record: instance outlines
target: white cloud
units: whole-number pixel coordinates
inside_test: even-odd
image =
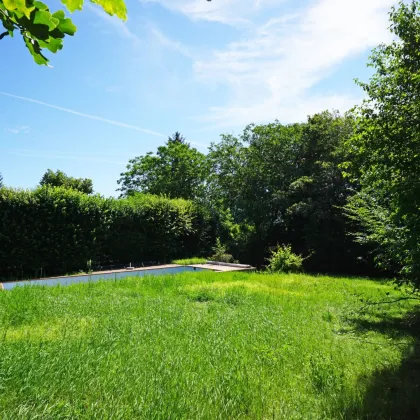
[[[212,56],[204,60],[197,60],[194,65],[197,74],[201,80],[208,83],[225,84],[231,91],[229,104],[211,108],[210,115],[204,119],[226,125],[237,125],[246,124],[251,118],[255,121],[266,121],[278,118],[282,121],[290,121],[301,120],[309,114],[328,108],[347,110],[361,98],[338,93],[312,95],[310,90],[323,80],[328,78],[345,59],[352,58],[386,40],[390,37],[387,27],[387,13],[394,0],[353,0],[352,2],[343,0],[320,0],[297,15],[284,19],[276,17],[267,21],[249,34],[241,41],[229,44],[224,48],[213,52]]]
[[[194,20],[203,20],[219,22],[239,26],[247,26],[252,25],[251,16],[260,10],[262,5],[278,4],[282,0],[214,0],[210,1],[200,0],[139,0],[143,3],[159,3],[170,10],[184,14]]]
[[[14,134],[27,134],[30,132],[30,128],[27,126],[23,125],[22,126],[18,126],[11,128],[9,128],[6,130]]]
[[[390,39],[387,13],[396,0],[313,0],[302,2],[297,6],[291,2],[270,0],[214,0],[210,2],[202,0],[139,0],[145,2],[157,2],[170,9],[184,14],[193,20],[217,21],[231,25],[246,24],[238,27],[238,40],[220,47],[210,52],[202,52],[193,56],[193,67],[198,80],[203,83],[228,88],[228,102],[209,108],[209,114],[200,119],[219,125],[239,126],[253,121],[259,122],[272,120],[276,118],[286,122],[304,119],[309,114],[329,108],[346,110],[362,99],[362,92],[355,95],[335,88],[333,92],[323,92],[313,93],[313,88],[333,74],[344,61],[356,57],[377,45]]]

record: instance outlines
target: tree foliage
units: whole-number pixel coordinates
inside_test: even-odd
[[[165,195],[171,198],[175,198],[194,199],[202,196],[204,192],[205,181],[207,177],[207,165],[205,156],[187,143],[180,134],[178,137],[170,138],[164,146],[158,147],[156,154],[148,153],[146,155],[137,157],[129,161],[126,172],[122,173],[118,183],[123,196],[127,196],[137,192],[147,193],[159,195]]]
[[[222,135],[219,143],[212,143],[206,156],[191,147],[180,133],[175,133],[164,146],[159,147],[156,154],[151,153],[132,159],[118,182],[123,196],[129,196],[138,192],[197,200],[209,210],[217,235],[222,241],[221,246],[227,247],[223,254],[233,254],[233,258],[259,265],[264,264],[270,248],[280,243],[289,243],[294,251],[304,255],[305,268],[313,271],[359,273],[368,268],[365,247],[356,245],[348,235],[352,222],[345,217],[342,208],[350,197],[358,190],[358,183],[343,176],[341,166],[347,158],[345,143],[354,134],[355,120],[353,116],[328,111],[311,116],[305,123],[284,125],[278,122],[264,125],[249,125],[240,136]]]
[[[168,143],[174,142],[177,143],[186,143],[186,139],[180,132],[176,131],[172,136],[168,137]]]
[[[347,143],[352,159],[345,166],[350,174],[361,183],[361,191],[347,204],[347,211],[350,217],[359,222],[360,230],[357,235],[358,242],[370,242],[376,245],[376,255],[378,263],[385,266],[394,266],[403,276],[412,280],[416,285],[420,286],[420,110],[419,102],[420,82],[420,3],[413,0],[410,4],[400,3],[398,7],[392,8],[390,15],[391,24],[390,29],[395,38],[390,44],[380,46],[374,50],[369,63],[376,71],[368,83],[359,83],[367,95],[367,100],[356,110],[357,122],[357,132]]]
[[[47,65],[49,61],[43,52],[47,49],[50,52],[55,53],[63,47],[63,40],[66,35],[73,36],[77,28],[63,10],[52,12],[48,6],[40,1],[32,0],[0,0],[0,20],[5,30],[0,36],[0,40],[6,36],[14,36],[15,32],[19,32],[26,46],[37,64]],[[100,5],[108,14],[117,16],[122,19],[126,20],[126,8],[124,0],[89,0],[93,3]],[[70,12],[83,9],[84,0],[60,0]]]
[[[353,134],[354,121],[351,116],[342,116],[335,112],[325,112],[308,118],[307,123],[283,125],[279,123],[247,127],[240,137],[229,135],[222,136],[221,143],[211,145],[208,156],[211,173],[208,185],[208,196],[215,206],[231,215],[231,219],[227,218],[228,223],[239,226],[233,230],[233,244],[242,259],[259,264],[265,260],[268,248],[279,243],[289,243],[299,252],[311,257],[304,262],[308,268],[320,271],[352,270],[359,252],[346,235],[347,223],[341,208],[357,186],[342,176],[340,165],[345,158],[344,142]]]
[[[71,177],[67,175],[63,172],[59,170],[55,172],[50,169],[43,175],[39,185],[44,186],[61,187],[70,188],[81,192],[87,194],[93,194],[93,183],[91,179],[85,178],[77,178]]]

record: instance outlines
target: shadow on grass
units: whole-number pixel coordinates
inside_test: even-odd
[[[403,318],[385,317],[379,320],[371,321],[364,319],[353,319],[355,330],[361,332],[372,331],[378,331],[395,338],[404,336],[414,338],[413,345],[406,349],[404,357],[398,368],[394,369],[385,369],[377,371],[374,375],[360,379],[360,384],[367,388],[363,401],[347,408],[342,417],[348,419],[420,419],[420,309],[416,309]]]

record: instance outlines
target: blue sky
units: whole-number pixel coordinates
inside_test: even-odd
[[[2,63],[0,83],[0,170],[7,186],[33,188],[47,169],[60,169],[72,176],[93,178],[95,191],[105,195],[115,195],[116,182],[129,159],[154,150],[176,131],[181,131],[193,145],[202,151],[222,133],[239,133],[249,122],[262,123],[277,119],[284,123],[303,121],[307,115],[326,109],[346,110],[361,101],[363,94],[352,80],[357,77],[366,80],[371,72],[365,65],[371,48],[389,40],[387,14],[394,0],[213,0],[127,0],[129,20],[125,23],[106,15],[96,6],[87,4],[82,12],[73,13],[72,18],[78,29],[75,38],[67,37],[62,51],[50,56],[52,69],[35,65],[19,37],[0,40]],[[53,11],[62,7],[58,1],[47,1]]]

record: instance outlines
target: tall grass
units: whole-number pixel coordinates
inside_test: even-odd
[[[194,258],[181,259],[173,260],[172,262],[173,264],[184,265],[204,264],[205,264],[207,260],[205,258],[193,257]]]
[[[362,299],[389,299],[400,295],[390,284],[369,281],[295,275],[272,275],[237,273],[192,272],[172,276],[146,277],[54,288],[26,287],[0,293],[0,419],[52,419],[67,418],[90,419],[156,419],[179,418],[189,419],[276,418],[294,419],[363,418],[370,403],[366,398],[377,371],[396,371],[415,341],[409,333],[393,334],[389,331],[365,326],[382,322],[383,318],[401,319],[415,307],[411,301],[376,307],[374,313],[359,311]],[[375,407],[380,418],[387,418],[386,405]]]

